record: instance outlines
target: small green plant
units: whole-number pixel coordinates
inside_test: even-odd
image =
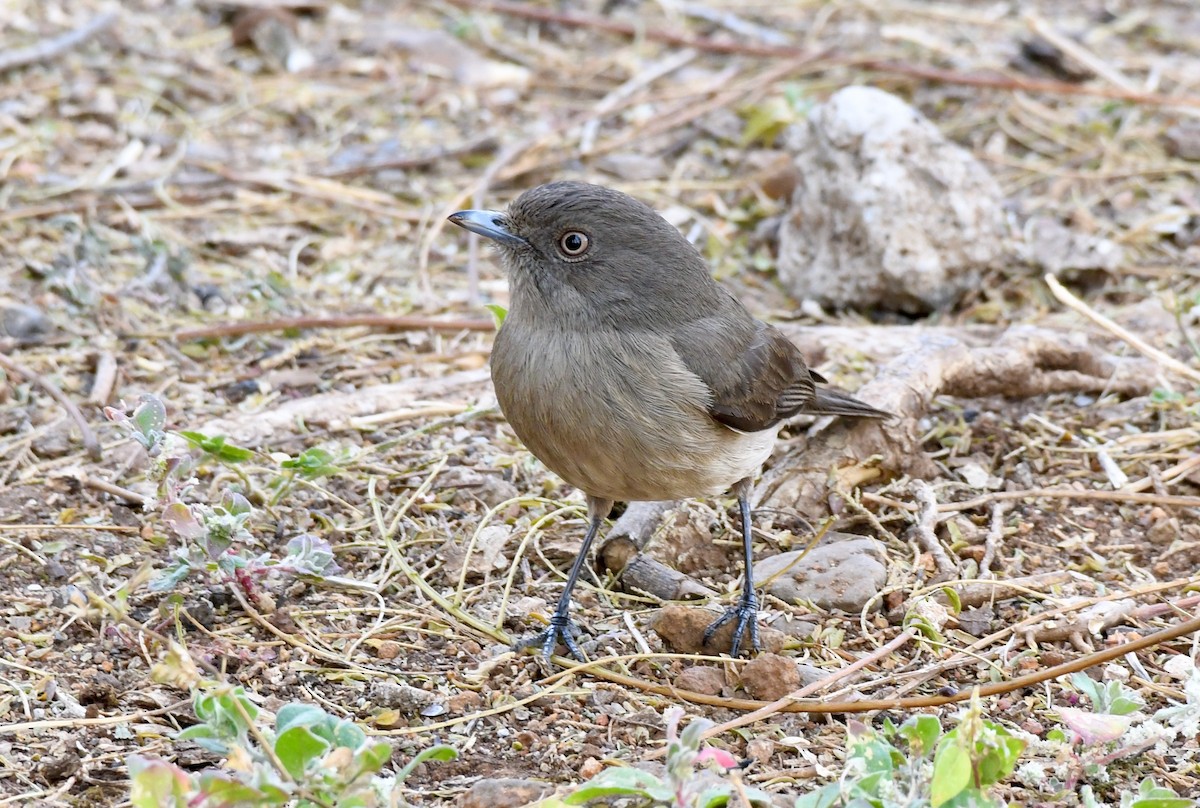
[[[1118,680],[1099,682],[1082,673],[1073,674],[1070,681],[1075,690],[1065,695],[1075,703],[1081,693],[1091,702],[1091,709],[1073,706],[1055,708],[1064,725],[1047,732],[1044,740],[1034,741],[1033,750],[1037,758],[1022,765],[1016,772],[1017,779],[1044,792],[1079,793],[1086,808],[1103,808],[1107,805],[1096,797],[1092,786],[1108,783],[1111,777],[1109,769],[1123,759],[1129,759],[1155,745],[1169,743],[1180,737],[1194,737],[1200,730],[1200,672],[1193,667],[1185,688],[1187,702],[1158,710],[1150,717],[1142,713],[1144,703],[1138,694]],[[1120,793],[1120,808],[1187,808],[1196,804],[1193,800],[1179,797],[1171,790],[1144,779],[1135,793]]]
[[[288,540],[282,558],[247,553],[245,549],[255,541],[249,526],[255,510],[245,495],[233,490],[226,490],[217,504],[186,501],[195,481],[192,476],[196,461],[191,449],[225,465],[244,463],[256,453],[228,442],[224,436],[208,436],[199,432],[166,430],[166,405],[154,395],[143,395],[130,415],[121,408],[106,408],[105,415],[145,448],[155,464],[147,475],[158,485],[158,501],[147,505],[149,509],[161,503],[161,523],[182,542],[164,571],[150,583],[155,591],[170,590],[192,575],[237,583],[252,598],[257,583],[268,577],[301,577],[319,580],[339,572],[329,543],[306,533]],[[309,449],[296,458],[282,461],[282,479],[297,475],[310,479],[338,472],[333,456],[321,449]]]
[[[614,767],[606,769],[578,787],[560,802],[565,805],[580,805],[595,800],[606,800],[605,804],[666,805],[675,808],[719,808],[728,804],[735,793],[755,804],[770,805],[769,796],[758,789],[736,785],[710,772],[697,772],[696,767],[711,763],[723,773],[738,767],[738,762],[729,752],[711,747],[701,748],[702,734],[713,723],[705,719],[693,719],[681,733],[677,729],[684,713],[680,707],[672,707],[664,713],[668,745],[664,776],[658,776],[646,771],[630,767]]]
[[[134,755],[128,759],[131,783],[131,804],[136,808],[196,808],[212,806],[322,808],[367,808],[371,806],[404,804],[400,791],[404,779],[424,760],[453,760],[457,752],[449,746],[436,746],[423,750],[391,778],[379,775],[392,756],[390,744],[370,741],[363,730],[350,720],[336,718],[314,705],[291,702],[278,710],[271,727],[262,726],[264,714],[242,687],[204,681],[182,647],[173,645],[165,661],[155,667],[154,678],[160,682],[191,686],[194,710],[199,722],[177,734],[177,741],[192,741],[225,759],[222,767],[191,774],[164,760]]]
[[[285,456],[279,462],[282,473],[274,484],[276,490],[270,501],[272,505],[278,504],[292,488],[297,478],[305,480],[313,480],[339,473],[343,470],[338,464],[338,459],[331,452],[319,447],[310,447],[295,457]]]
[[[938,718],[925,715],[912,717],[897,727],[888,719],[880,732],[855,721],[850,722],[846,767],[839,781],[798,798],[795,808],[888,808],[907,806],[997,808],[1005,803],[988,792],[1012,772],[1024,743],[998,724],[984,719],[977,695],[962,715],[958,726],[943,735]]]

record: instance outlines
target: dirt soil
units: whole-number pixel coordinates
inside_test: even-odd
[[[531,778],[565,789],[613,760],[637,762],[660,748],[671,686],[712,681],[698,666],[724,671],[707,703],[683,703],[689,714],[726,722],[747,710],[737,662],[670,652],[649,626],[660,602],[584,581],[575,602],[599,667],[564,674],[504,645],[543,624],[583,532],[583,500],[524,451],[496,409],[486,370],[493,321],[484,304],[506,302],[506,282],[488,253],[444,220],[460,207],[501,207],[523,189],[555,178],[578,177],[618,187],[652,204],[705,250],[715,273],[761,317],[815,327],[909,322],[883,312],[827,313],[788,298],[774,280],[773,231],[789,181],[780,134],[839,87],[863,82],[900,94],[983,162],[1003,186],[1016,237],[1040,219],[1064,224],[1079,240],[1059,277],[1082,300],[1193,369],[1200,274],[1200,18],[1191,2],[742,3],[535,2],[498,12],[475,0],[341,3],[127,2],[13,0],[0,30],[0,359],[0,805],[118,806],[129,798],[125,757],[136,750],[197,768],[216,762],[170,735],[195,721],[186,693],[149,678],[169,635],[273,709],[293,699],[315,703],[394,742],[397,764],[436,741],[459,748],[459,761],[424,765],[407,783],[412,804],[451,802],[483,778]],[[976,578],[989,534],[999,580],[1058,573],[1054,586],[1012,593],[944,626],[939,643],[915,638],[819,695],[828,701],[930,695],[1036,671],[1155,631],[1193,612],[1200,549],[1197,384],[1158,365],[1150,396],[1065,393],[1029,399],[938,399],[918,423],[937,503],[968,502],[935,525],[958,578]],[[235,466],[200,457],[188,501],[217,503],[227,489],[245,493],[254,507],[246,555],[279,557],[288,539],[309,532],[331,543],[343,580],[268,582],[240,603],[235,582],[193,575],[164,593],[146,584],[181,544],[162,517],[145,452],[101,412],[150,392],[167,402],[169,429],[221,434],[255,454]],[[767,600],[764,620],[790,614],[805,621],[782,653],[827,675],[899,638],[906,609],[935,578],[936,555],[918,541],[919,501],[911,479],[867,482],[837,513],[759,513],[758,557],[807,544],[806,522],[882,539],[890,568],[881,610],[852,615]],[[845,752],[846,716],[779,712],[713,742],[754,761],[744,780],[786,797],[837,777]],[[922,320],[943,327],[1038,325],[1078,332],[1117,355],[1136,351],[1112,331],[1063,308],[1032,263],[997,269],[959,306]],[[723,597],[736,591],[740,569],[733,501],[692,502],[663,528],[672,556],[693,541],[691,575]],[[1096,792],[1109,801],[1147,777],[1196,797],[1196,739],[1115,759]],[[1186,637],[1090,673],[1124,679],[1155,710],[1183,697],[1177,656],[1195,653]],[[1044,737],[1076,694],[1062,681],[985,699],[985,714],[1033,737]],[[1037,636],[1027,632],[1108,597],[1138,610],[1109,626]],[[878,369],[868,343],[854,357],[822,356],[820,371],[853,389]],[[279,462],[316,446],[330,452],[335,473],[291,483]],[[1023,804],[1069,804],[1077,798],[1012,780],[1000,795]],[[15,63],[5,60],[101,17],[92,37]],[[1093,64],[1030,46],[1032,27],[1045,23]],[[46,385],[58,387],[96,436],[98,456]],[[1116,266],[1097,266],[1090,248],[1104,239],[1122,252]],[[1054,488],[1080,495],[995,498],[994,493]],[[330,325],[245,326],[321,316]],[[389,328],[344,317],[412,317]],[[187,335],[186,330],[237,323],[226,335]],[[390,700],[382,682],[421,690]],[[948,727],[959,707],[936,708]]]

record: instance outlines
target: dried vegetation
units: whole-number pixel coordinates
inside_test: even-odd
[[[1030,263],[1056,270],[1069,292],[1022,263],[991,274],[962,307],[929,318],[961,343],[904,405],[909,473],[889,480],[875,472],[884,442],[835,474],[801,427],[785,434],[758,518],[760,557],[808,543],[810,522],[883,539],[890,567],[879,610],[850,615],[767,602],[767,613],[807,620],[784,648],[819,680],[805,691],[825,703],[930,696],[1047,669],[1173,626],[1195,610],[1200,541],[1195,334],[1200,288],[1200,19],[1191,2],[904,3],[900,2],[487,4],[481,0],[337,3],[182,2],[11,2],[0,39],[0,301],[4,305],[0,444],[0,804],[117,805],[126,797],[124,755],[136,749],[200,766],[209,760],[169,738],[193,720],[183,693],[148,678],[165,633],[273,705],[305,699],[395,740],[397,761],[437,740],[460,748],[460,761],[425,767],[409,780],[411,802],[449,800],[481,777],[526,777],[566,785],[611,757],[637,762],[661,744],[662,711],[702,664],[724,668],[726,684],[688,707],[720,723],[757,708],[757,723],[715,741],[757,761],[744,779],[769,791],[800,793],[837,770],[844,729],[793,704],[752,701],[738,685],[744,663],[667,652],[650,627],[656,600],[585,582],[577,592],[596,663],[552,672],[500,645],[543,620],[581,535],[581,500],[524,453],[492,405],[485,368],[491,324],[481,302],[504,302],[505,284],[483,250],[444,222],[459,207],[499,206],[525,186],[570,174],[617,186],[652,203],[704,247],[718,273],[762,316],[788,319],[821,372],[855,389],[896,353],[898,325],[802,310],[772,282],[769,226],[788,182],[774,138],[811,105],[842,85],[866,81],[904,96],[989,166],[1010,197],[1012,228],[1028,237]],[[251,529],[262,553],[305,531],[331,541],[350,586],[296,584],[253,603],[191,578],[170,595],[134,590],[120,619],[106,608],[145,563],[162,567],[175,540],[144,502],[141,450],[104,422],[99,407],[147,391],[168,401],[170,427],[224,435],[261,453],[236,469],[205,463],[194,496],[215,502],[230,485],[262,494]],[[691,557],[698,582],[720,593],[736,586],[736,515],[726,502],[695,502],[663,527],[672,558]],[[1195,793],[1195,742],[1113,763],[1111,789],[1152,774],[1182,793]],[[1194,652],[1182,639],[1141,650],[1127,680],[1154,708],[1181,696],[1176,655]],[[907,606],[956,580],[966,610],[932,644],[902,623]],[[1024,732],[1044,733],[1059,686],[993,696],[990,713]],[[324,447],[341,468],[269,503],[277,457]],[[1007,327],[1082,332],[1087,349],[1035,348],[1019,362],[1004,351],[1038,334]],[[1152,348],[1134,377],[1111,378],[1107,357],[1140,355],[1128,333]],[[1119,264],[1096,268],[1099,239],[1121,248]],[[1052,797],[1016,786],[1008,796],[1027,804]],[[819,485],[786,476],[810,463]],[[823,681],[858,660],[862,671]],[[1047,221],[1057,240],[1032,237]]]

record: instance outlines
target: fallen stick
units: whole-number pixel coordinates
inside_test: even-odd
[[[1188,366],[1147,343],[1139,337],[1107,317],[1094,310],[1064,287],[1053,274],[1046,274],[1044,280],[1056,298],[1062,303],[1128,344],[1140,353],[1163,367],[1196,383],[1200,383],[1200,371]]]
[[[409,330],[472,331],[485,332],[494,330],[494,323],[480,319],[440,319],[418,316],[393,316],[365,314],[363,315],[296,317],[264,321],[246,321],[227,323],[200,328],[181,330],[174,335],[175,340],[181,342],[203,339],[279,331],[318,328],[333,328],[369,327],[398,331]]]
[[[0,366],[14,375],[24,378],[42,389],[64,408],[80,430],[82,441],[89,457],[98,462],[102,457],[101,447],[93,431],[76,405],[50,380],[15,362],[4,353],[0,353]]]
[[[112,25],[117,19],[117,13],[109,12],[95,17],[77,28],[31,46],[10,51],[0,55],[0,73],[39,62],[47,61],[77,47]]]

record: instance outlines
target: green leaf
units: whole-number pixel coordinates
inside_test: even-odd
[[[733,791],[732,784],[722,783],[710,786],[699,794],[694,804],[702,808],[720,808],[728,804]]]
[[[329,742],[313,733],[308,726],[294,726],[279,734],[275,742],[275,751],[284,767],[293,778],[300,780],[310,764],[330,748]]]
[[[456,749],[447,745],[435,745],[421,751],[407,764],[399,771],[396,777],[396,783],[402,783],[418,765],[428,760],[439,761],[455,760],[458,756]]]
[[[1025,745],[1024,741],[1011,735],[1006,729],[985,720],[984,725],[996,733],[995,743],[977,762],[979,783],[981,788],[987,788],[1002,781],[1012,773],[1016,766],[1019,756]]]
[[[612,767],[601,772],[565,798],[566,804],[579,805],[597,799],[608,797],[634,795],[648,796],[648,790],[656,786],[660,787],[664,785],[657,777],[641,770],[628,767]]]
[[[961,600],[956,590],[952,587],[948,586],[943,586],[941,592],[947,598],[951,612],[956,616],[961,612],[962,608]]]
[[[209,771],[200,776],[201,791],[206,795],[205,805],[242,806],[286,805],[291,799],[291,795],[277,785],[265,784],[257,788],[232,778],[224,773]]]
[[[704,731],[713,725],[711,721],[701,718],[697,718],[692,720],[680,735],[679,741],[683,748],[694,752],[698,750],[702,741],[702,736]]]
[[[346,747],[352,750],[357,750],[365,744],[366,734],[358,725],[351,721],[342,719],[332,726],[332,738],[335,746]]]
[[[355,757],[358,764],[358,774],[377,774],[390,759],[392,752],[392,746],[384,741],[360,748]],[[443,759],[452,759],[456,754],[452,748],[444,747],[450,750],[452,757]]]
[[[822,787],[799,797],[794,804],[794,808],[835,808],[839,803],[841,794],[840,785],[834,783]]]
[[[310,447],[295,458],[290,458],[280,463],[281,468],[295,471],[305,478],[312,479],[335,474],[341,470],[338,466],[334,465],[334,456],[329,452],[319,447]]]
[[[931,787],[931,805],[936,808],[946,803],[968,787],[971,781],[972,769],[971,760],[965,748],[954,739],[946,737],[935,755]]]
[[[160,759],[131,755],[127,760],[131,783],[130,804],[135,808],[186,808],[188,804],[188,793],[191,788],[191,782],[186,772],[174,765]]]
[[[937,717],[930,715],[919,715],[908,719],[897,729],[896,734],[907,742],[913,754],[919,757],[926,757],[932,754],[936,748],[941,734],[941,726]]]
[[[325,711],[315,705],[299,702],[292,702],[281,707],[276,714],[275,728],[277,735],[296,726],[303,726],[308,727],[325,722],[330,717]]]
[[[161,399],[151,394],[145,394],[140,397],[138,406],[134,410],[131,421],[144,437],[151,438],[157,434],[161,436],[166,424],[166,408]]]
[[[486,304],[485,307],[490,311],[493,316],[496,330],[499,330],[502,326],[507,316],[507,309],[501,305],[495,304]]]
[[[254,457],[253,451],[227,443],[227,439],[224,435],[208,436],[203,433],[192,431],[182,431],[178,433],[192,445],[226,463],[239,463]]]

